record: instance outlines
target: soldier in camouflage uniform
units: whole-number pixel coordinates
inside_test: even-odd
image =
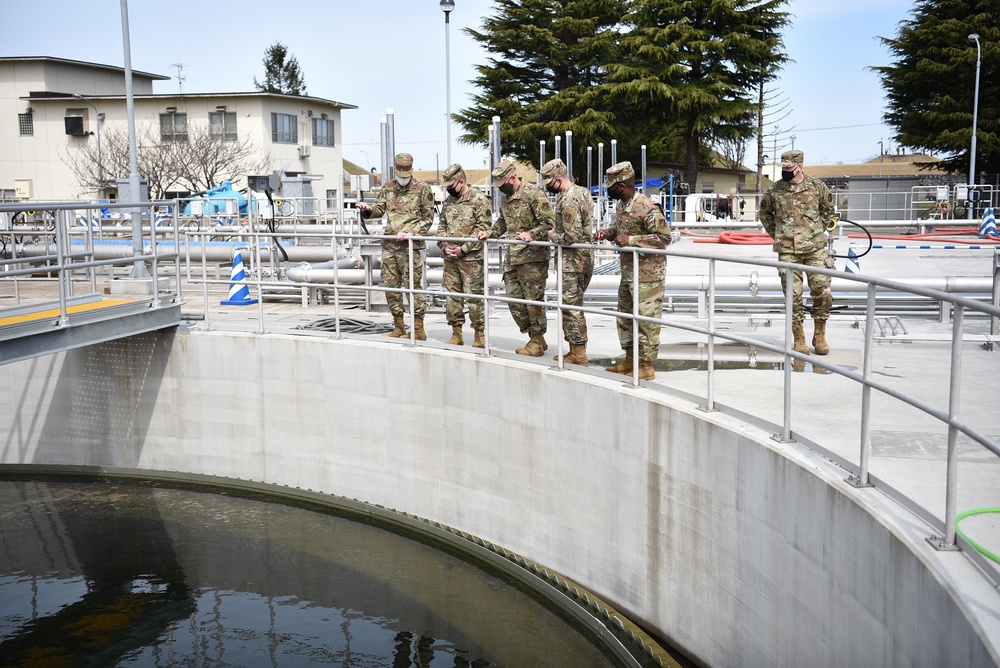
[[[828,255],[825,231],[832,222],[835,213],[832,196],[826,185],[820,180],[805,174],[803,170],[803,151],[793,150],[782,153],[782,181],[777,181],[765,192],[760,205],[759,216],[765,230],[774,240],[773,248],[780,261],[830,269],[833,265]],[[825,337],[827,321],[833,301],[830,276],[808,273],[807,277],[812,300],[812,317],[814,321],[813,347],[818,355],[829,354],[829,347]],[[803,353],[811,352],[805,340],[802,272],[795,270],[793,274],[793,306],[792,323],[795,351]],[[778,269],[782,290],[786,290],[786,269]]]
[[[411,267],[407,236],[426,236],[433,221],[434,201],[433,193],[428,185],[412,178],[412,155],[400,152],[394,159],[395,171],[394,178],[384,185],[373,205],[358,201],[357,206],[363,218],[381,218],[384,214],[388,214],[388,222],[383,234],[390,238],[382,240],[381,275],[385,287],[391,288],[410,287],[410,273],[412,268],[413,289],[422,289],[423,263],[422,252],[427,244],[423,241],[413,241],[413,262]],[[386,297],[394,322],[394,328],[388,337],[399,338],[408,336],[404,322],[404,301],[401,293],[387,292]],[[416,340],[427,340],[423,321],[425,314],[425,300],[423,295],[414,293],[411,297],[414,310],[413,331]]]
[[[517,354],[540,357],[548,347],[544,337],[547,327],[546,315],[543,304],[550,254],[548,247],[518,245],[508,246],[508,264],[504,272],[505,291],[508,297],[539,302],[538,306],[509,303],[511,313],[521,332],[529,334],[529,343],[516,349]],[[554,227],[554,211],[543,191],[519,177],[511,160],[502,160],[492,172],[492,185],[501,191],[500,215],[489,232],[479,232],[478,239],[497,238],[509,233],[522,241],[548,240],[548,231]]]
[[[590,243],[593,230],[593,203],[586,189],[573,183],[569,177],[566,165],[557,158],[545,163],[540,172],[542,184],[550,193],[556,193],[555,214],[555,228],[548,233],[549,239],[555,243],[568,245]],[[585,293],[593,276],[594,262],[592,249],[562,249],[562,300],[564,305],[582,306]],[[562,310],[563,335],[570,347],[570,352],[562,358],[565,363],[587,365],[587,327],[584,312],[576,310]]]
[[[599,230],[593,237],[598,240],[612,240],[616,246],[663,249],[671,242],[671,229],[662,212],[651,199],[637,191],[634,184],[635,172],[630,162],[620,162],[606,170],[607,180],[603,185],[611,199],[618,200],[615,218],[611,227]],[[666,256],[640,253],[638,260],[638,314],[645,317],[661,319],[666,265]],[[639,333],[639,379],[650,380],[655,378],[653,363],[658,355],[660,325],[640,321],[638,325]],[[632,252],[621,251],[620,255],[621,277],[618,295],[618,310],[623,313],[633,313],[632,291],[635,281]],[[633,324],[630,319],[617,318],[617,326],[620,343],[626,356],[606,370],[633,376]]]
[[[461,165],[456,163],[445,169],[442,184],[448,192],[439,220],[438,235],[444,237],[476,238],[480,232],[489,232],[492,220],[492,209],[489,199],[478,190],[469,186],[465,172]],[[483,244],[470,241],[463,243],[439,241],[438,245],[444,253],[443,289],[448,293],[484,294]],[[469,318],[475,333],[473,347],[484,348],[484,305],[482,300],[448,296],[446,300],[447,323],[452,326],[453,334],[447,343],[453,345],[464,345],[462,330],[464,322],[463,303],[468,302]]]

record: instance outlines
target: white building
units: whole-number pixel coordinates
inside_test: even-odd
[[[102,189],[84,185],[70,165],[75,154],[89,145],[101,152],[100,137],[128,131],[124,68],[50,57],[0,57],[0,119],[6,119],[0,126],[0,199],[17,201],[88,200],[117,199],[116,179],[128,179],[128,172],[116,174],[108,155],[102,158],[106,186]],[[153,94],[153,81],[169,81],[169,77],[132,70],[136,137],[151,137],[160,142],[186,142],[197,127],[224,141],[250,140],[265,174],[276,169],[291,175],[312,175],[312,193],[320,210],[339,209],[343,163],[341,140],[341,110],[358,108],[353,105],[320,98],[255,92]],[[187,196],[182,183],[165,186],[169,196]],[[227,174],[237,189],[246,187],[246,174]]]

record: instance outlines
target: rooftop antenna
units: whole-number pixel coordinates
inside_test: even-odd
[[[185,79],[182,74],[183,69],[184,65],[180,63],[176,63],[171,66],[176,67],[178,72],[177,77],[179,90],[179,94],[182,94],[182,86]]]

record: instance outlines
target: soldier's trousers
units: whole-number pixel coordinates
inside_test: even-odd
[[[383,244],[381,260],[381,275],[385,288],[410,288],[410,264],[407,244]],[[423,279],[423,256],[420,250],[413,249],[413,289],[422,289]],[[392,316],[404,316],[405,312],[403,295],[401,293],[387,292],[386,299]],[[425,300],[423,294],[414,294],[412,298],[414,309],[414,318],[423,320],[425,313]]]
[[[662,304],[664,293],[664,280],[638,282],[638,315],[646,317],[660,319],[662,315]],[[656,360],[658,355],[660,325],[639,321],[638,325],[639,339],[639,361],[651,362]],[[632,287],[633,283],[633,268],[628,265],[622,265],[621,278],[618,295],[618,310],[623,313],[632,313],[633,309]],[[617,318],[617,329],[620,343],[623,350],[629,350],[633,344],[633,320],[624,318]]]
[[[443,288],[445,292],[484,295],[484,281],[483,266],[481,258],[476,260],[445,260],[443,274]],[[448,296],[446,300],[446,307],[447,323],[452,326],[460,326],[464,324],[464,304],[468,305],[469,319],[474,329],[478,329],[484,327],[484,306],[482,300]]]
[[[593,268],[591,264],[589,271],[573,272],[562,272],[562,300],[564,305],[582,306],[584,301],[584,294],[591,281],[593,274]],[[583,312],[576,310],[562,310],[562,317],[563,334],[566,341],[572,344],[587,344],[588,336],[586,320]]]
[[[827,321],[833,301],[831,287],[831,276],[806,272],[812,301],[811,315],[815,321]],[[779,253],[779,261],[799,264],[829,269],[833,267],[825,248],[813,253]],[[793,324],[802,324],[804,320],[803,295],[803,272],[799,270],[793,270],[792,320]],[[781,281],[782,289],[786,294],[786,278],[787,270],[779,267],[778,272]]]
[[[534,301],[540,304],[530,306],[522,304],[510,303],[509,307],[513,318],[522,333],[543,334],[547,331],[547,323],[543,304],[545,285],[548,274],[548,262],[531,262],[511,266],[503,275],[506,295],[511,298]]]

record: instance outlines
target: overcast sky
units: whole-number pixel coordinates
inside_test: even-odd
[[[345,158],[367,167],[378,165],[380,120],[389,108],[394,110],[396,147],[413,153],[418,170],[447,166],[445,22],[437,0],[302,0],[288,4],[250,0],[237,2],[177,0],[168,3],[132,0],[129,7],[132,68],[173,78],[153,85],[155,93],[253,91],[253,78],[263,79],[263,55],[268,46],[280,39],[301,64],[309,94],[359,106],[342,114]],[[890,129],[881,124],[884,100],[878,77],[865,68],[888,63],[888,53],[876,37],[894,35],[898,22],[910,16],[911,0],[792,0],[787,8],[795,17],[785,36],[786,50],[792,59],[774,85],[776,100],[787,101],[789,114],[765,130],[772,135],[779,125],[777,152],[794,145],[806,153],[806,163],[858,162],[879,155],[879,141],[894,151]],[[0,54],[7,56],[50,56],[123,66],[120,0],[93,0],[76,4],[3,1],[4,25]],[[491,0],[456,0],[450,23],[451,109],[454,113],[472,103],[474,64],[486,62],[486,54],[462,30],[468,26],[478,28],[495,3]],[[452,159],[471,168],[483,165],[485,149],[456,143],[460,128],[452,126]],[[764,153],[774,153],[770,139]]]

